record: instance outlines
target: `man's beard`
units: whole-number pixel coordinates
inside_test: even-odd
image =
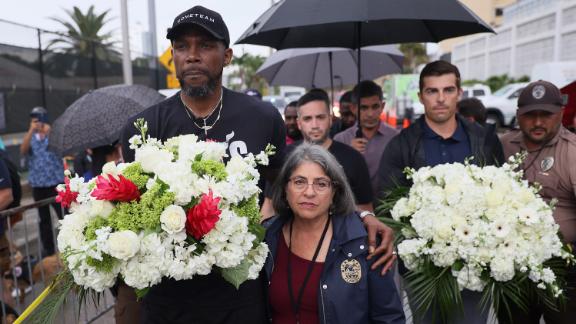
[[[298,139],[302,137],[302,135],[300,131],[297,127],[293,127],[295,128],[287,128],[287,134],[290,138],[294,139]]]
[[[312,144],[318,145],[322,145],[325,143],[329,136],[328,131],[325,135],[320,138],[316,139],[313,139],[308,136],[304,136],[305,141]],[[303,133],[302,133],[303,135],[305,134]]]
[[[219,83],[218,83],[222,75],[221,71],[216,77],[212,77],[210,74],[206,73],[208,80],[207,82],[199,86],[187,85],[183,79],[184,78],[178,78],[181,87],[181,91],[187,96],[193,98],[201,98],[206,97],[214,93],[215,90]]]

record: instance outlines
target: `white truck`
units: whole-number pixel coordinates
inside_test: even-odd
[[[495,124],[497,128],[504,126],[511,127],[515,125],[516,120],[517,100],[520,93],[528,83],[512,83],[501,88],[490,95],[480,98],[487,110],[487,123]]]

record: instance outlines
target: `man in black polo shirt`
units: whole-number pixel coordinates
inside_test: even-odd
[[[379,186],[378,195],[383,196],[389,191],[399,186],[410,186],[410,182],[402,171],[407,167],[418,169],[422,167],[455,162],[463,163],[466,158],[474,157],[470,162],[481,166],[502,164],[504,160],[502,145],[494,132],[486,129],[476,123],[471,123],[456,114],[458,100],[462,92],[460,85],[460,75],[456,66],[444,61],[436,61],[426,65],[420,75],[420,87],[419,98],[425,109],[425,114],[409,127],[403,130],[389,142],[382,156],[379,167]],[[469,324],[480,323],[486,323],[487,312],[476,314],[480,299],[478,294],[463,291],[463,298],[465,317],[456,322]],[[428,317],[421,323],[427,323]]]
[[[202,140],[212,140],[229,143],[228,154],[232,156],[263,151],[268,143],[274,145],[279,153],[285,148],[285,127],[281,116],[277,110],[269,104],[255,98],[223,88],[221,83],[223,67],[229,64],[232,58],[228,29],[219,14],[200,6],[196,6],[180,14],[175,20],[167,35],[173,46],[173,59],[182,90],[177,94],[131,118],[124,129],[122,147],[125,161],[133,161],[135,152],[129,149],[128,140],[138,132],[132,123],[138,118],[144,118],[148,124],[148,134],[163,141],[169,138],[183,134],[195,134]],[[219,273],[214,272],[205,276],[198,276],[191,280],[179,281],[165,279],[151,289],[143,300],[143,313],[139,320],[144,323],[263,323],[267,321],[265,314],[264,284],[260,279],[246,281],[238,290],[223,279]],[[264,176],[273,177],[274,170],[280,166],[280,156],[271,156],[269,167],[259,169]],[[124,286],[119,292],[119,299],[123,298],[121,294],[129,289]]]
[[[301,97],[296,104],[297,126],[306,142],[320,145],[333,154],[342,167],[355,197],[356,204],[358,210],[370,212],[362,215],[372,214],[373,208],[372,202],[373,198],[373,192],[370,185],[370,179],[368,169],[365,161],[361,154],[349,146],[339,142],[333,141],[329,136],[332,120],[329,108],[329,99],[321,93],[314,91],[310,91]],[[265,218],[273,216],[275,212],[272,207],[271,200],[271,192],[269,189],[272,184],[267,182],[266,191],[266,198],[261,212]],[[284,155],[285,157],[303,141],[297,141],[292,144],[287,146]]]
[[[301,97],[298,101],[298,115],[297,124],[306,142],[317,144],[322,146],[334,155],[343,168],[355,197],[357,208],[364,211],[373,211],[372,201],[373,197],[373,193],[369,184],[370,180],[367,166],[361,154],[356,151],[352,148],[344,144],[334,141],[329,137],[329,133],[332,122],[329,106],[329,101],[324,97],[314,92],[309,92]],[[300,143],[298,142],[293,145],[287,146],[286,155]]]

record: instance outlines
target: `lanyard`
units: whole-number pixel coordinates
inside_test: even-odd
[[[289,229],[289,248],[287,272],[288,285],[288,289],[292,308],[294,314],[296,318],[296,323],[299,324],[300,322],[299,312],[302,301],[304,290],[309,279],[315,264],[317,258],[328,230],[331,218],[331,215],[329,215],[324,228],[320,239],[314,253],[313,258],[309,265],[302,285],[298,290],[298,296],[296,300],[295,300],[292,289],[291,262],[291,250],[292,230],[293,226],[294,218],[292,218]]]

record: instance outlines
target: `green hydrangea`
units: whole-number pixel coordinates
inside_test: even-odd
[[[144,172],[142,168],[140,163],[136,162],[128,166],[123,170],[122,175],[135,184],[138,188],[140,190],[144,189],[148,180],[150,179],[150,176]]]
[[[137,233],[142,230],[152,230],[160,227],[160,215],[167,206],[173,204],[175,197],[173,193],[167,191],[164,184],[157,182],[152,188],[142,195],[140,201],[135,201],[117,204],[115,209],[108,218],[110,226],[117,231],[126,230],[130,230]]]
[[[91,257],[87,257],[86,262],[89,266],[96,268],[98,271],[105,272],[111,272],[116,264],[116,260],[111,256],[107,254],[102,254],[102,260],[99,260]]]
[[[192,164],[192,171],[200,176],[209,175],[213,177],[218,181],[222,181],[226,179],[227,175],[224,164],[220,162],[212,160],[203,160],[199,161],[194,161]]]
[[[242,201],[236,206],[231,206],[231,208],[236,214],[240,216],[249,218],[250,223],[259,223],[261,218],[260,211],[258,204],[257,198],[256,194],[250,198]]]
[[[86,239],[90,241],[96,239],[96,235],[95,231],[98,229],[108,226],[108,220],[100,216],[97,216],[92,219],[89,222],[84,232]]]

